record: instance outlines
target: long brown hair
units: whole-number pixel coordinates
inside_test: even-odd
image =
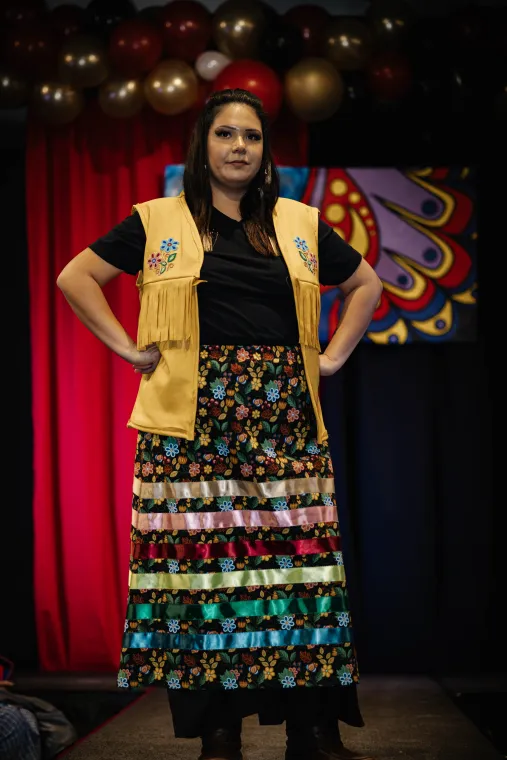
[[[198,118],[191,136],[183,178],[183,187],[186,200],[202,239],[209,242],[211,235],[212,194],[209,175],[207,151],[208,133],[217,114],[224,106],[234,103],[239,103],[252,107],[261,122],[263,141],[263,151],[261,164],[258,172],[251,181],[240,203],[240,211],[248,241],[262,255],[278,255],[272,246],[270,238],[275,240],[275,235],[272,214],[279,195],[279,176],[272,157],[269,140],[269,123],[260,99],[248,91],[241,89],[228,89],[213,93],[206,103]]]

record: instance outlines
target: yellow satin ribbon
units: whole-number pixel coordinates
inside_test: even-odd
[[[238,480],[216,480],[170,483],[172,482],[146,482],[134,477],[133,494],[143,499],[160,499],[173,498],[177,499],[198,498],[210,498],[228,496],[244,496],[262,498],[278,498],[289,495],[305,493],[334,493],[335,486],[333,478],[306,477],[273,481],[258,482]]]
[[[345,573],[343,564],[308,568],[273,569],[200,574],[162,573],[129,573],[129,586],[131,590],[148,589],[178,589],[187,590],[247,587],[251,586],[282,585],[305,583],[345,582]]]

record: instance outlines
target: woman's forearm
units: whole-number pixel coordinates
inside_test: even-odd
[[[340,366],[346,361],[363,336],[368,327],[379,300],[382,290],[381,281],[372,281],[360,285],[349,293],[344,300],[344,305],[341,313],[339,325],[324,353],[334,362],[339,362]]]
[[[91,275],[81,273],[68,275],[63,272],[56,282],[75,314],[86,327],[109,348],[124,359],[128,359],[131,352],[136,349],[135,343],[114,315],[100,286]]]

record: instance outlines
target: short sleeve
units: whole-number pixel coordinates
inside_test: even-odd
[[[135,276],[143,267],[144,255],[146,243],[146,234],[139,214],[136,212],[122,221],[103,236],[88,246],[101,258],[121,270]]]
[[[353,275],[362,260],[361,255],[340,237],[338,233],[324,221],[319,219],[318,228],[319,280],[322,285],[339,285]]]

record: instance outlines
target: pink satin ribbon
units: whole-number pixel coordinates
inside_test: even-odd
[[[337,510],[336,506],[316,506],[310,507],[277,511],[241,510],[218,512],[186,513],[141,513],[132,509],[132,527],[142,530],[191,530],[214,529],[234,527],[287,527],[319,523],[332,523],[338,521]]]
[[[202,543],[196,544],[188,543],[180,544],[158,543],[160,544],[131,542],[131,556],[135,559],[146,559],[150,558],[159,559],[171,558],[182,559],[208,559],[226,557],[236,557],[282,555],[301,555],[324,554],[341,549],[341,538],[337,536],[330,536],[325,538],[282,541],[277,540],[269,541],[258,540],[254,541],[239,540],[232,542]]]

